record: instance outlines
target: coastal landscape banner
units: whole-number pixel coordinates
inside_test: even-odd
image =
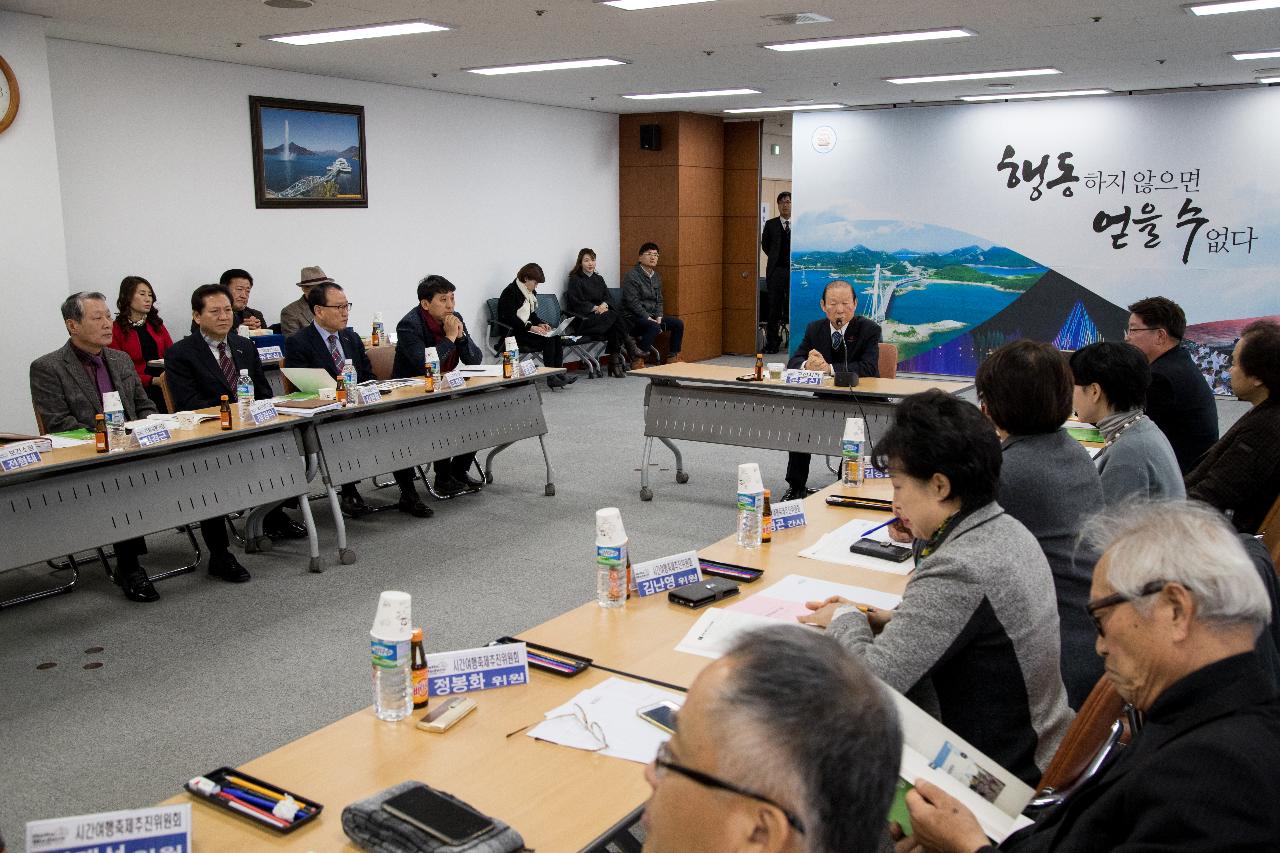
[[[1010,340],[1033,337],[1071,350],[1098,340],[1123,340],[1128,303],[1161,294],[1182,304],[1190,322],[1186,342],[1217,392],[1226,394],[1226,368],[1238,330],[1255,317],[1280,315],[1280,185],[1270,178],[1280,173],[1280,91],[1256,90],[887,110],[799,114],[794,119],[791,321],[793,347],[807,322],[822,317],[817,301],[830,280],[849,281],[858,295],[859,313],[881,323],[884,340],[899,347],[900,370],[970,376],[987,353]]]

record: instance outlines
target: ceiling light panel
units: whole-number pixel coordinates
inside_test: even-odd
[[[761,46],[775,51],[790,52],[901,43],[971,37],[977,34],[970,30],[961,28],[945,28],[932,30],[840,37],[766,44]]]
[[[626,94],[621,97],[634,100],[649,100],[730,96],[754,94],[762,94],[759,90],[747,88],[693,91],[643,94]]]
[[[734,114],[743,114],[810,111],[846,109],[846,104],[811,104],[807,105],[780,106],[728,109],[724,110],[725,113]]]
[[[1232,54],[1232,58],[1239,61],[1260,60],[1265,59],[1280,58],[1280,50],[1268,50],[1266,51],[1242,52]]]
[[[470,73],[491,76],[548,71],[581,69],[622,65],[629,64],[622,60],[603,57],[584,59],[558,60],[534,63],[505,66],[462,69]]]
[[[1084,90],[1076,90],[1030,93],[1007,94],[964,96],[958,98],[963,101],[972,102],[1011,100],[1042,99],[1112,94],[1112,90],[1106,89],[1086,89]]]
[[[450,30],[450,27],[421,20],[405,21],[291,34],[261,36],[262,39],[303,46],[354,40],[416,34]]]
[[[885,82],[902,85],[909,84],[1008,78],[1051,75],[1062,74],[1060,70],[1053,68],[1032,69],[946,74],[904,77],[886,78]]]
[[[715,0],[596,0],[601,4],[628,11],[636,11],[673,6],[710,2]]]
[[[1190,14],[1202,16],[1251,11],[1256,11],[1280,8],[1280,0],[1228,0],[1228,2],[1217,2],[1193,4],[1185,7]]]

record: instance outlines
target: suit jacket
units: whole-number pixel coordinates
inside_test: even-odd
[[[226,394],[232,402],[236,400],[235,386],[228,384],[204,337],[197,333],[186,337],[176,343],[168,352],[165,359],[165,378],[177,411],[192,410],[219,405],[221,395]],[[241,369],[247,369],[253,381],[255,399],[265,399],[271,397],[273,393],[264,373],[256,346],[248,339],[231,333],[227,339],[228,347],[237,375]]]
[[[1186,349],[1178,345],[1151,363],[1152,380],[1147,393],[1145,410],[1148,416],[1166,435],[1184,474],[1190,471],[1199,459],[1219,437],[1216,403],[1211,389]]]
[[[618,310],[605,281],[599,273],[595,273],[590,276],[570,273],[564,297],[564,307],[568,313],[581,318],[594,316],[593,309],[601,303],[608,304],[611,312]]]
[[[781,223],[781,217],[776,217],[766,221],[761,238],[761,247],[768,258],[766,266],[766,279],[768,287],[789,284],[791,233],[790,228],[784,230]]]
[[[327,337],[322,337],[312,323],[286,339],[284,348],[285,368],[323,368],[335,379],[339,373],[328,348]],[[376,378],[361,339],[353,329],[347,327],[336,333],[345,357],[352,360],[357,372],[357,382],[366,382]]]
[[[423,375],[424,358],[426,348],[435,346],[442,365],[456,348],[461,364],[480,364],[483,358],[481,351],[471,338],[461,315],[454,314],[463,324],[463,334],[455,343],[442,336],[436,338],[423,320],[420,307],[415,306],[396,325],[397,342],[392,374],[394,378],[416,377]]]
[[[138,334],[131,325],[123,327],[118,323],[113,323],[111,348],[125,352],[130,356],[140,380],[144,386],[150,386],[154,378],[145,372],[146,366]],[[173,341],[166,327],[162,324],[158,329],[148,326],[148,330],[157,345],[157,357],[163,359]]]
[[[661,273],[655,271],[651,278],[638,262],[624,277],[621,288],[624,314],[629,324],[634,327],[651,317],[665,316]]]
[[[802,368],[811,349],[817,349],[828,363],[842,370],[846,366],[859,376],[878,377],[879,345],[881,338],[881,328],[873,321],[863,317],[854,317],[847,327],[841,349],[833,350],[831,339],[831,327],[828,319],[813,321],[807,326],[802,340],[787,364],[789,369]]]
[[[1207,453],[1185,479],[1187,497],[1205,502],[1225,512],[1231,511],[1233,524],[1241,533],[1256,533],[1280,491],[1280,397],[1269,398],[1243,415]]]
[[[1254,652],[1212,663],[1169,687],[1151,706],[1144,727],[1110,765],[1035,824],[1007,838],[999,849],[1021,853],[1079,853],[1120,850],[1173,850],[1195,853],[1238,851],[1274,851],[1280,835],[1280,811],[1273,807],[1280,797],[1280,701],[1271,679],[1263,672]]]
[[[314,315],[304,296],[287,305],[282,309],[280,318],[281,328],[281,333],[287,337],[299,331],[304,327],[314,321]]]
[[[514,281],[505,287],[500,295],[498,305],[498,322],[506,326],[512,330],[512,335],[516,332],[528,332],[531,326],[539,325],[547,322],[537,315],[536,310],[531,311],[527,322],[520,320],[517,311],[526,303],[526,297],[516,281]]]
[[[102,396],[68,341],[60,348],[36,359],[30,366],[30,389],[33,405],[45,432],[59,432],[83,428],[94,429],[95,415],[103,412]],[[142,418],[157,412],[156,406],[147,395],[137,375],[131,359],[126,353],[104,347],[102,354],[109,376],[120,395],[127,421]]]

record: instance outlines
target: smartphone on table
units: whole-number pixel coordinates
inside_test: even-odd
[[[671,734],[675,734],[675,717],[679,707],[669,699],[637,709],[638,716],[657,727]]]
[[[382,810],[418,828],[448,845],[459,845],[480,836],[495,826],[492,819],[477,812],[465,805],[445,797],[430,788],[423,786],[409,789],[385,801],[381,806]]]

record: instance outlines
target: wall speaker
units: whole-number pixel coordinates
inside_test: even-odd
[[[640,126],[640,148],[643,150],[661,150],[661,130],[660,125],[654,124],[644,124]]]

